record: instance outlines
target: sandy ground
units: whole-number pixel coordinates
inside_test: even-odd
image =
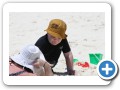
[[[97,75],[96,69],[96,65],[90,64],[89,54],[92,53],[102,53],[104,59],[105,47],[105,21],[104,13],[100,12],[89,12],[69,13],[43,13],[35,12],[37,13],[27,12],[29,13],[21,12],[11,12],[9,15],[9,54],[10,56],[18,53],[22,47],[28,44],[33,44],[37,41],[39,37],[40,37],[47,33],[43,30],[47,29],[47,27],[49,23],[50,20],[56,18],[64,20],[67,24],[67,28],[68,26],[66,33],[68,36],[67,40],[68,39],[74,58],[76,58],[80,61],[78,62],[87,62],[91,65],[90,66],[89,68],[84,68],[80,66],[76,65],[76,63],[74,63],[74,68],[76,71],[76,75],[84,76],[91,75],[89,76]],[[61,75],[65,75],[66,69],[65,60],[63,54],[61,54],[58,64],[55,66],[54,71],[59,72],[61,72],[57,74]]]

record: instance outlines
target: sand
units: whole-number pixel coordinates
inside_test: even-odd
[[[92,53],[102,53],[104,59],[105,47],[105,17],[104,13],[100,12],[86,12],[66,13],[53,13],[31,12],[11,12],[9,15],[9,55],[11,56],[15,54],[19,53],[20,49],[26,45],[30,44],[34,44],[38,39],[40,37],[46,34],[47,33],[43,30],[47,29],[48,24],[51,19],[58,18],[64,20],[67,24],[67,29],[66,33],[68,36],[67,40],[68,39],[74,58],[77,58],[81,63],[88,62],[90,66],[91,67],[84,68],[80,66],[78,66],[75,62],[74,64],[74,68],[76,71],[76,75],[85,76],[89,76],[97,75],[97,73],[96,69],[97,65],[91,64],[90,61],[89,54]],[[64,54],[61,54],[58,64],[53,69],[56,73],[57,71],[59,75],[66,75],[64,72],[68,71],[66,69],[65,59],[63,55]]]

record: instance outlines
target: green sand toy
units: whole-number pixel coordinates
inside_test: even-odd
[[[78,62],[78,59],[73,59],[74,64],[76,62]]]
[[[97,65],[98,64],[101,59],[102,61],[102,57],[104,55],[100,53],[93,54],[94,53],[89,54],[90,62],[92,64],[93,64]]]

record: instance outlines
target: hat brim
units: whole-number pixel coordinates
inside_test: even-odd
[[[26,58],[25,58],[20,54],[16,55],[9,57],[15,62],[20,65],[28,68],[32,70],[33,72],[33,65],[27,63],[26,60],[27,62]]]
[[[55,37],[63,39],[66,39],[67,35],[66,34],[63,36],[59,35],[59,34],[52,31],[48,29],[44,31],[46,31],[46,32]]]

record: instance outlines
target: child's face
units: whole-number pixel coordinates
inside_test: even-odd
[[[53,45],[55,45],[59,44],[62,40],[63,39],[59,38],[53,36],[49,34],[48,33],[48,38],[49,42]]]

